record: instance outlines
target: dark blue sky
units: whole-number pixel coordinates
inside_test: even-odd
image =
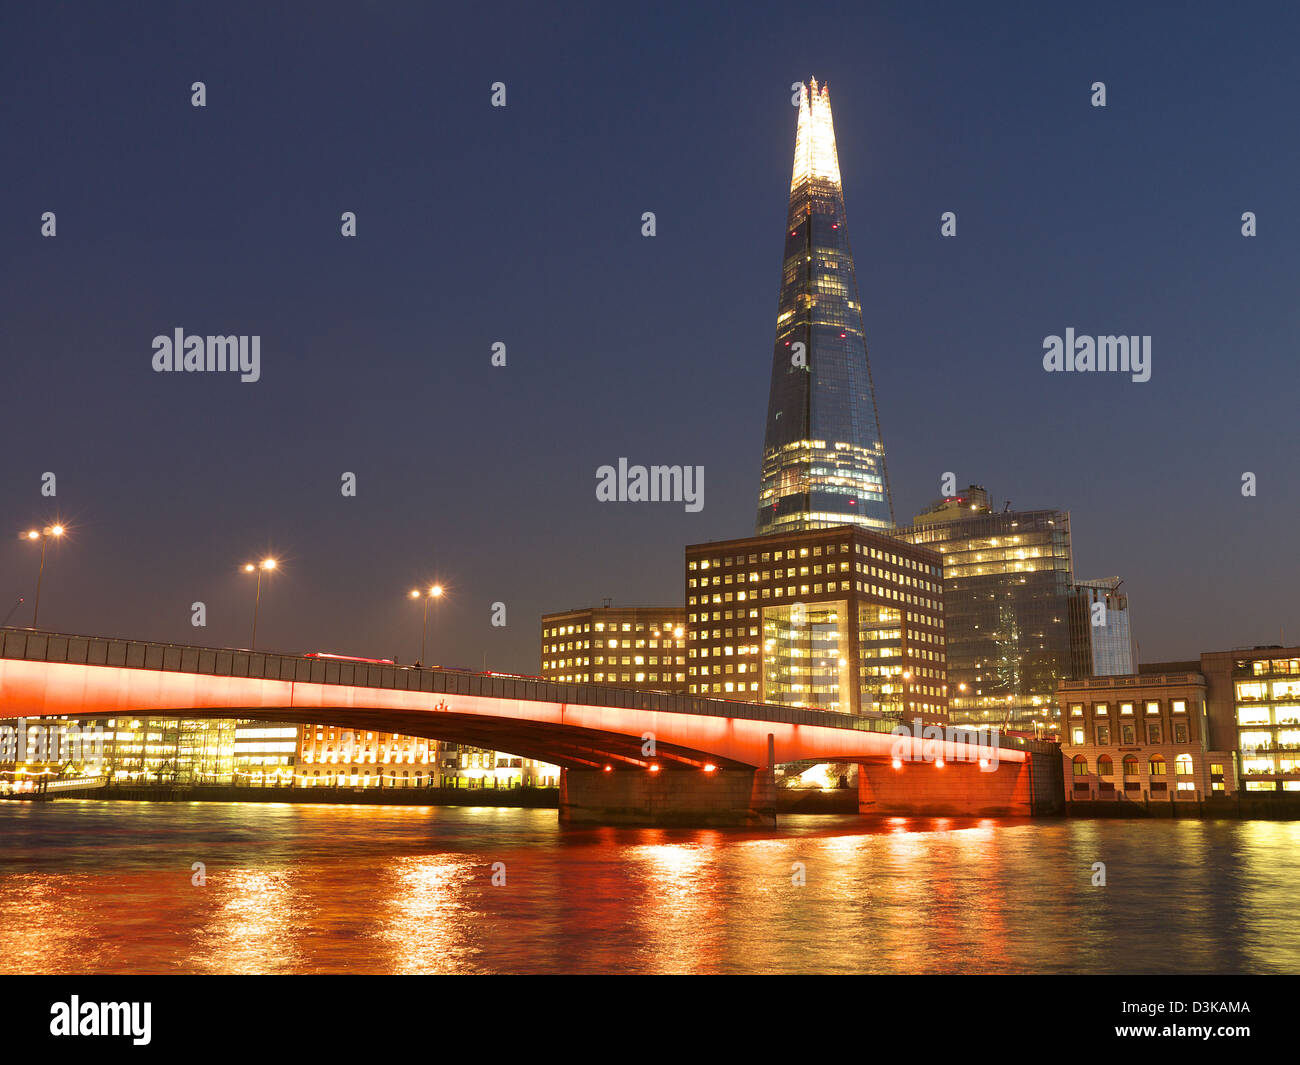
[[[36,5],[7,12],[0,40],[0,122],[6,166],[0,213],[4,435],[0,513],[11,532],[61,513],[75,533],[51,558],[42,599],[42,627],[190,642],[247,643],[253,586],[237,565],[268,548],[284,563],[264,592],[259,644],[414,658],[420,621],[407,589],[434,576],[447,585],[430,660],[535,672],[540,612],[594,603],[682,602],[682,544],[752,533],[795,123],[790,83],[814,75],[830,86],[852,240],[897,514],[904,521],[937,495],[944,470],[1022,508],[1069,508],[1078,576],[1124,575],[1145,661],[1300,636],[1296,557],[1297,370],[1299,16],[1286,6],[965,4],[457,5],[278,5]],[[151,339],[175,330],[262,336],[262,381],[151,372]],[[1042,339],[1072,326],[1081,334],[1151,334],[1152,380],[1044,373]],[[618,460],[705,466],[705,509],[596,502],[595,469]],[[0,590],[7,601],[33,591],[37,552],[13,535],[0,554]],[[358,213],[357,239],[339,235],[341,212]],[[56,501],[40,498],[42,472],[58,474]],[[957,212],[958,237],[940,238],[939,216]],[[194,600],[208,604],[207,630],[189,625]],[[207,83],[207,109],[189,106],[193,81]],[[508,344],[508,367],[490,367],[492,342]],[[508,627],[490,627],[492,602],[507,603]],[[492,82],[506,82],[508,107],[490,107]],[[657,213],[658,236],[640,236],[641,212]],[[57,212],[58,237],[39,236],[45,210]],[[1242,471],[1258,475],[1258,497],[1241,497]],[[1107,83],[1108,107],[1089,106],[1095,80]],[[357,498],[340,495],[342,472],[358,474]],[[1259,236],[1240,236],[1245,210],[1257,212]]]

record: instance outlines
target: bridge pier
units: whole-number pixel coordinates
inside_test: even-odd
[[[859,814],[879,816],[975,816],[987,817],[1030,816],[1051,809],[1053,795],[1036,794],[1032,756],[1022,762],[1002,761],[989,770],[973,762],[950,761],[940,765],[933,761],[901,761],[896,768],[890,761],[859,763]]]
[[[666,769],[654,773],[639,768],[610,770],[563,769],[560,778],[559,815],[561,824],[576,825],[682,827],[775,827],[775,783],[772,769],[717,769],[710,772],[693,769]]]

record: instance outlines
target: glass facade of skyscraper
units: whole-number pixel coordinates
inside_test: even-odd
[[[1117,577],[1076,582],[1072,594],[1072,626],[1071,635],[1075,657],[1073,674],[1075,678],[1127,675],[1135,672],[1136,666],[1134,657],[1127,595],[1119,590],[1123,582]]]
[[[855,524],[874,528],[892,528],[893,518],[853,259],[850,248],[828,92],[813,81],[801,91],[756,529],[759,535]]]
[[[950,718],[954,724],[997,725],[1026,728],[1049,724],[1056,719],[1055,697],[1058,681],[1073,676],[1070,613],[1073,577],[1068,513],[1056,510],[991,513],[985,500],[967,504],[964,497],[943,502],[893,534],[908,543],[923,545],[939,553],[943,560]]]

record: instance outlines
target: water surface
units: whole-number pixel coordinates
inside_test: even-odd
[[[753,973],[1294,972],[1300,969],[1296,898],[1300,875],[1300,822],[902,819],[872,824],[851,816],[785,816],[778,831],[560,829],[554,810],[62,800],[0,803],[0,971],[7,973]],[[1096,862],[1105,862],[1106,886],[1092,886]],[[195,861],[205,865],[206,885],[193,885]]]

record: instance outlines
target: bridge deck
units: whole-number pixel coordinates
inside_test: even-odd
[[[0,629],[0,658],[229,677],[354,686],[393,690],[612,708],[812,726],[889,734],[898,722],[891,719],[857,717],[825,710],[709,698],[683,694],[591,684],[565,684],[519,676],[479,673],[441,668],[373,664],[231,648],[216,648],[12,628]],[[981,737],[981,743],[1009,750],[1048,752],[1052,745],[1001,734]],[[242,716],[233,706],[230,717]]]

